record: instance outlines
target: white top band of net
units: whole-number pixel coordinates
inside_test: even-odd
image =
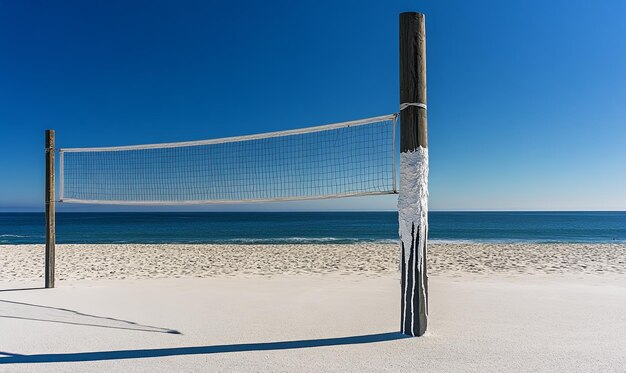
[[[60,148],[60,202],[106,204],[173,204],[196,204],[304,200],[395,193],[395,136],[396,114],[353,121],[300,129],[218,139],[172,143],[90,148]]]

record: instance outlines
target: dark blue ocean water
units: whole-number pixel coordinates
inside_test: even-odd
[[[57,243],[317,243],[347,243],[359,241],[397,241],[397,212],[387,212],[194,212],[190,213],[172,212],[163,213],[144,212],[140,213],[57,213]],[[431,212],[429,216],[430,229],[429,236],[431,240],[512,242],[626,242],[626,212]],[[40,213],[0,213],[0,244],[44,243],[44,215]]]

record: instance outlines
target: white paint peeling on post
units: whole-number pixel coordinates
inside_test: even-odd
[[[410,330],[402,330],[408,334],[414,335],[416,314],[415,305],[415,295],[418,291],[423,299],[427,299],[425,285],[426,281],[418,281],[418,273],[409,269],[423,268],[426,255],[426,241],[428,229],[428,148],[419,147],[413,151],[403,152],[400,156],[400,191],[398,201],[399,223],[399,234],[403,251],[402,276],[405,280],[404,284],[402,304],[410,308],[403,313],[402,325],[405,329],[407,313],[411,315]],[[426,273],[422,273],[425,279],[427,277]],[[427,315],[427,303],[425,309]],[[419,282],[419,289],[416,288]]]
[[[414,151],[401,153],[400,158],[400,184],[401,192],[398,199],[399,223],[400,221],[399,230],[400,238],[406,248],[414,244],[413,240],[416,238],[411,235],[413,223],[422,228],[427,227],[428,197],[428,148],[419,147]]]

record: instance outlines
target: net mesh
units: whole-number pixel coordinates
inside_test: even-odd
[[[395,189],[394,155],[395,115],[299,130],[206,141],[107,148],[61,149],[61,202],[137,204],[219,203],[309,199],[393,193]]]

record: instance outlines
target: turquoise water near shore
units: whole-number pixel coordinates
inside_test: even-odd
[[[266,243],[347,243],[368,241],[373,242],[396,242],[398,234],[397,213],[393,212],[145,212],[132,213],[57,213],[57,243],[236,243],[243,244]],[[429,236],[431,240],[506,242],[626,242],[626,212],[430,212],[429,217]],[[0,213],[0,244],[31,244],[44,242],[44,217],[42,213]]]

